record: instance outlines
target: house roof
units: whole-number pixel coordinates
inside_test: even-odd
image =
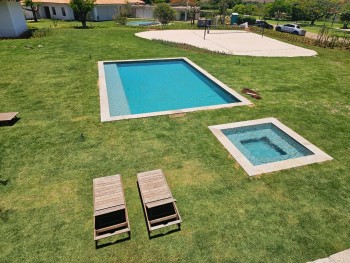
[[[127,0],[129,1],[123,0],[96,0],[95,4],[98,5],[111,5],[120,4],[124,4],[128,3],[133,4],[140,3],[138,4],[143,4],[145,3],[141,0]],[[69,4],[70,2],[70,0],[33,0],[33,2],[40,3],[48,3],[65,4]]]

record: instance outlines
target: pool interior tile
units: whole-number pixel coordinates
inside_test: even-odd
[[[217,138],[248,174],[250,176],[254,176],[259,174],[272,172],[301,166],[313,163],[322,162],[334,159],[328,155],[295,132],[274,118],[271,117],[262,119],[245,121],[226,124],[209,126],[209,128]],[[223,130],[231,129],[248,126],[252,126],[271,123],[287,135],[313,153],[312,155],[308,155],[264,164],[257,165],[253,165],[248,159],[229,139],[223,132]]]
[[[174,114],[188,112],[192,112],[202,110],[210,110],[224,108],[228,108],[238,106],[251,105],[252,103],[247,99],[235,91],[230,88],[207,72],[203,69],[188,59],[184,57],[176,58],[147,59],[130,60],[102,61],[98,61],[99,77],[100,98],[101,118],[102,122],[108,121],[123,120],[128,119],[141,118],[164,115]],[[129,114],[117,116],[112,116],[109,108],[109,104],[107,92],[106,81],[104,66],[105,64],[114,63],[132,62],[155,61],[170,61],[172,60],[182,60],[186,62],[191,66],[201,73],[207,78],[213,82],[226,92],[228,92],[232,96],[239,100],[239,102],[206,106],[201,106],[190,108],[174,110],[167,110],[155,112],[143,113]]]

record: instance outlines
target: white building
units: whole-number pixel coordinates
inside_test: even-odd
[[[70,0],[32,0],[36,3],[40,3],[39,9],[38,13],[40,18],[56,19],[63,20],[76,20],[74,13],[70,5]],[[133,4],[140,3],[144,3],[140,0],[131,0],[127,1],[123,0],[96,0],[94,9],[90,13],[87,19],[94,21],[101,21],[112,20],[116,14],[118,14],[121,6],[125,5],[127,3]],[[33,19],[32,12],[25,11],[26,19]]]
[[[23,13],[20,3],[16,1],[6,0],[0,0],[0,38],[3,37],[17,37],[24,33],[27,29],[27,27]]]
[[[135,9],[135,16],[136,18],[153,19],[153,13],[155,6],[153,5],[140,5],[138,6],[133,6]],[[172,7],[175,11],[175,20],[178,21],[187,21],[191,18],[188,17],[188,11],[189,7],[185,6],[172,6]],[[197,12],[195,20],[199,18],[199,13],[198,14]]]

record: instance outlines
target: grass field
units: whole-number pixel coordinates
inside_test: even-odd
[[[20,111],[20,120],[12,127],[0,127],[0,182],[9,181],[0,185],[0,262],[304,262],[327,256],[350,247],[350,177],[349,132],[350,110],[350,54],[345,51],[317,48],[318,56],[305,58],[254,58],[204,53],[199,50],[185,50],[138,38],[134,34],[142,29],[115,27],[108,22],[92,29],[53,28],[50,34],[43,38],[0,41],[0,112]],[[175,57],[187,57],[236,91],[246,87],[259,90],[264,99],[254,102],[254,106],[189,113],[179,118],[164,116],[104,123],[100,123],[97,61],[106,60]],[[250,178],[211,133],[207,126],[264,117],[275,117],[333,157],[333,161],[301,167]],[[131,240],[95,249],[93,235],[92,178],[122,173],[131,227]],[[183,220],[182,231],[167,234],[167,229],[156,231],[162,235],[149,241],[136,181],[136,172],[163,168]],[[115,242],[119,237],[105,239],[101,244]]]
[[[297,24],[301,26],[300,27],[308,32],[318,34],[324,25],[335,33],[342,35],[347,33],[347,31],[342,30],[338,30],[343,27],[343,23],[333,23],[333,26],[331,22],[316,21],[314,25],[311,25],[310,22],[306,21],[297,21]],[[276,20],[267,20],[265,21],[273,25],[278,25],[276,24],[282,25],[291,23],[295,23],[295,21],[283,20],[278,21]]]

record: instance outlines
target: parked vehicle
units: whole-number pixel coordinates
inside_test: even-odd
[[[265,21],[261,20],[256,20],[255,26],[256,25],[258,27],[270,29],[273,29],[273,25],[270,24]]]
[[[306,32],[305,30],[301,29],[299,25],[295,24],[285,24],[287,25],[282,25],[276,26],[275,30],[281,32],[286,32],[302,36],[305,36]]]

